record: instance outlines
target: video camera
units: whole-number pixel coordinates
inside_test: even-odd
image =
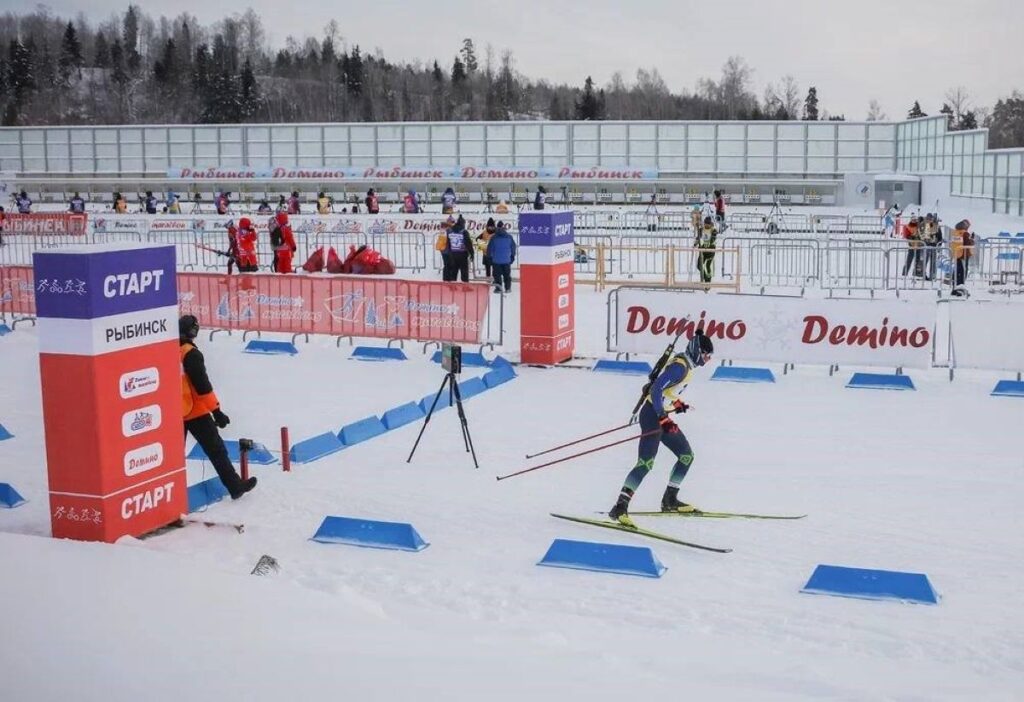
[[[444,343],[442,346],[442,368],[450,374],[460,374],[462,369],[462,351],[461,346],[453,344]]]
[[[251,439],[241,438],[238,440],[240,452],[247,452],[252,451],[255,447],[255,442]]]

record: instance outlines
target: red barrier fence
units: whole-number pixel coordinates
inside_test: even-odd
[[[36,312],[33,270],[30,266],[16,266],[6,267],[0,266],[0,314],[4,315],[25,316],[34,316]]]

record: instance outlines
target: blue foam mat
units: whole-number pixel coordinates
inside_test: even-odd
[[[253,340],[248,342],[244,350],[246,353],[271,354],[281,354],[294,355],[298,354],[298,350],[292,342]]]
[[[488,389],[482,378],[475,377],[459,383],[460,395],[463,401],[482,393]]]
[[[448,388],[446,387],[437,400],[436,406],[434,408],[435,412],[451,407],[451,396]],[[429,412],[437,393],[435,392],[425,396],[420,400],[419,404],[425,415]]]
[[[380,361],[395,360],[402,361],[407,360],[407,356],[401,348],[359,346],[354,348],[350,356],[353,359],[371,361]]]
[[[1024,382],[1012,380],[999,380],[990,394],[995,396],[1024,397]]]
[[[248,463],[254,465],[271,465],[278,462],[265,446],[261,444],[255,444],[254,448],[248,452]],[[238,440],[225,440],[224,443],[231,461],[237,464],[240,460],[241,453]],[[201,447],[197,442],[187,456],[188,460],[209,460]]]
[[[654,578],[659,578],[667,569],[659,560],[649,547],[643,547],[563,539],[555,539],[538,565],[544,566],[605,572]]]
[[[775,383],[776,381],[774,374],[770,369],[763,368],[728,366],[719,366],[715,370],[710,379],[716,381],[738,382],[749,383]]]
[[[199,483],[189,486],[187,491],[188,509],[190,513],[201,509],[217,502],[228,496],[228,491],[218,477],[213,477]]]
[[[377,416],[371,416],[344,426],[338,433],[338,439],[346,446],[352,446],[370,439],[386,432],[388,430]]]
[[[425,413],[420,404],[411,402],[386,411],[382,416],[381,420],[386,429],[389,431],[414,422],[424,417]]]
[[[13,509],[19,507],[27,502],[18,492],[13,486],[7,483],[0,483],[0,507]]]
[[[14,438],[14,435],[9,432],[1,423],[0,426],[0,441],[9,439]]]
[[[322,543],[343,544],[369,548],[411,551],[421,551],[429,545],[420,535],[412,525],[407,523],[378,521],[344,517],[326,516],[311,540]]]
[[[332,431],[292,444],[290,452],[291,462],[296,463],[308,463],[318,460],[343,449],[347,448]]]
[[[859,372],[854,374],[846,385],[846,388],[912,391],[916,389],[911,378],[906,375],[861,373]]]
[[[13,331],[5,324],[0,323],[0,337],[5,336]]]
[[[481,377],[488,389],[492,388],[510,381],[517,377],[511,365],[497,365]]]
[[[812,594],[821,594],[861,599],[888,600],[927,604],[938,604],[938,597],[926,574],[895,571],[866,569],[829,565],[818,565],[801,592]]]
[[[606,372],[645,376],[650,374],[652,367],[648,362],[636,361],[628,361],[598,360],[591,370],[601,372]]]

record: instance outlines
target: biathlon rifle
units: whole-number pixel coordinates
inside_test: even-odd
[[[197,243],[196,242],[195,246],[200,249],[206,250],[219,255],[226,257],[230,259],[235,260],[236,258],[235,254],[219,250],[212,247]]]
[[[639,398],[633,410],[630,420],[630,424],[634,423],[641,408],[655,380],[662,371],[670,358],[674,355],[674,350],[678,341],[683,335],[688,318],[687,316],[680,322],[679,331],[672,341],[668,344],[663,353],[654,366],[648,376],[648,380],[643,387]]]

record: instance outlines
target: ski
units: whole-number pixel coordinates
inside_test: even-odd
[[[210,521],[195,519],[184,519],[183,524],[201,524],[207,527],[226,527],[235,529],[239,533],[243,533],[246,525],[239,523],[235,523],[214,521]]]
[[[638,527],[634,528],[614,522],[550,513],[553,517],[569,521],[615,530],[631,533],[688,547],[720,553],[729,553],[733,549],[708,546],[678,539],[668,535]]]
[[[768,520],[795,520],[804,518],[808,515],[786,515],[722,512],[697,510],[690,512],[635,511],[629,511],[629,516],[658,517],[682,517],[723,519],[734,518]]]

